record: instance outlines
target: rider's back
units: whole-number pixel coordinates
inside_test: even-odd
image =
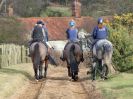
[[[108,35],[108,32],[106,26],[101,27],[103,28],[98,28],[98,27],[97,25],[94,29],[93,34],[93,38],[96,39],[106,39]]]
[[[39,40],[43,41],[43,37],[44,39],[43,34],[42,27],[41,27],[38,25],[36,25],[33,30],[33,32],[32,36],[33,40]]]
[[[69,40],[74,42],[77,41],[78,31],[75,27],[74,29],[69,29],[66,31],[67,35],[67,37]]]

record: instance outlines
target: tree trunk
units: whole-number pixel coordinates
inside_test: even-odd
[[[2,8],[2,6],[6,0],[1,0],[0,5],[0,12]]]

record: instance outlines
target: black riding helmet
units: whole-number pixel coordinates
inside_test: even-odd
[[[39,20],[39,22],[38,20],[36,24],[39,24],[44,25],[44,22],[41,20]]]

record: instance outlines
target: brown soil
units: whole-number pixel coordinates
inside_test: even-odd
[[[89,75],[86,75],[87,69],[84,67],[80,68],[79,77],[80,77],[78,81],[76,82],[71,81],[69,77],[67,75],[67,68],[61,67],[60,66],[55,68],[53,67],[49,67],[48,71],[48,75],[47,78],[42,81],[37,82],[34,80],[29,81],[28,84],[27,84],[18,90],[11,98],[12,99],[102,99],[102,98],[99,91],[98,90],[97,91],[95,86],[96,82],[92,82],[89,78]]]

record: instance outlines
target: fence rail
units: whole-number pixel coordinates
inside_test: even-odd
[[[0,47],[0,68],[7,66],[16,65],[16,64],[25,63],[31,62],[30,58],[28,57],[27,56],[27,52],[28,52],[26,47],[22,45],[22,46],[14,44],[1,44]]]

